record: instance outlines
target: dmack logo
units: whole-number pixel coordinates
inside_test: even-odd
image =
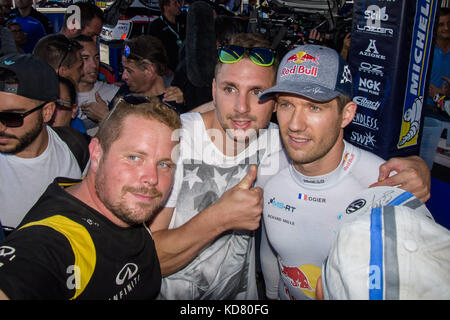
[[[136,264],[132,263],[127,263],[120,271],[117,275],[116,278],[116,284],[118,285],[122,285],[126,280],[130,280],[131,279],[135,276],[138,271],[138,267]]]

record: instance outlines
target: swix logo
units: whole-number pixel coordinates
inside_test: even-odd
[[[313,290],[312,286],[311,286],[309,281],[305,274],[300,268],[296,267],[289,267],[282,265],[282,274],[290,280],[290,284],[295,287],[297,287],[301,289],[305,289],[311,291]]]
[[[378,59],[382,60],[386,60],[386,56],[380,54],[377,49],[376,44],[376,40],[370,39],[369,40],[369,44],[367,48],[363,51],[361,50],[359,53],[359,55]]]
[[[361,134],[357,132],[353,131],[352,130],[351,137],[351,141],[355,142],[363,146],[367,147],[371,149],[375,146],[376,140],[375,141],[375,136],[369,132],[365,132],[365,134]]]
[[[298,52],[287,59],[287,62],[293,62],[299,64],[297,63],[309,62],[316,63],[314,64],[319,65],[319,56],[315,57],[310,55],[307,53],[303,51],[299,51],[301,52]]]
[[[126,280],[130,280],[131,279],[135,276],[138,271],[138,267],[136,264],[132,263],[127,263],[119,272],[116,277],[116,284],[120,286],[121,285],[123,285]]]

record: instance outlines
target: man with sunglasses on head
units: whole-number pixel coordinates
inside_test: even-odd
[[[61,34],[54,34],[43,37],[36,45],[32,54],[37,57],[45,61],[56,71],[57,75],[63,77],[71,79],[76,86],[81,78],[83,71],[83,61],[81,57],[81,51],[82,47],[78,42],[68,38]]]
[[[0,255],[0,299],[14,299],[88,300],[96,299],[109,300],[154,299],[160,289],[161,272],[152,236],[145,222],[151,218],[164,202],[170,191],[175,170],[176,142],[172,138],[173,132],[181,127],[179,115],[175,111],[155,98],[128,96],[120,100],[113,110],[101,124],[96,136],[89,145],[91,163],[87,175],[82,181],[70,179],[55,179],[35,205],[25,217],[18,230],[12,233],[3,244],[4,254]]]
[[[46,124],[52,119],[58,95],[58,80],[55,71],[45,62],[28,54],[20,55],[5,55],[0,60],[0,179],[0,200],[1,206],[0,219],[4,228],[9,230],[14,229],[53,179],[58,176],[64,176],[72,178],[80,178],[82,174],[82,169],[68,145]]]
[[[190,113],[181,115],[183,126],[180,148],[181,152],[172,193],[165,206],[150,225],[155,241],[164,277],[162,283],[160,299],[257,299],[254,234],[250,230],[258,230],[263,204],[262,187],[269,178],[288,165],[288,160],[281,146],[278,127],[270,122],[274,109],[274,101],[259,102],[258,95],[275,84],[277,63],[269,42],[258,34],[239,34],[234,37],[229,46],[219,47],[219,57],[213,82],[213,103],[216,109],[203,113]],[[400,172],[396,177],[410,183],[409,189],[419,194],[426,200],[429,196],[429,172],[424,164],[416,159],[402,160],[389,162],[383,166],[380,175],[384,177],[393,167]]]
[[[122,58],[123,72],[122,79],[126,84],[121,88],[117,94],[118,96],[127,91],[144,96],[151,97],[156,96],[164,102],[172,105],[181,114],[184,109],[184,98],[183,93],[180,88],[172,86],[167,86],[164,76],[167,69],[167,56],[166,51],[162,43],[158,38],[148,35],[140,35],[125,42]]]

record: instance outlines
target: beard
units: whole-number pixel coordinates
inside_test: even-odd
[[[302,152],[300,152],[291,146],[289,145],[289,141],[288,131],[281,134],[283,144],[288,155],[288,156],[292,161],[294,165],[304,165],[312,163],[321,159],[325,157],[335,145],[337,141],[340,136],[338,131],[334,132],[331,127],[330,134],[326,137],[327,138],[315,143],[315,147],[309,150],[305,150]]]
[[[16,144],[10,147],[6,147],[5,149],[1,150],[2,153],[11,154],[16,154],[26,149],[30,144],[34,142],[44,128],[44,125],[42,113],[39,113],[38,119],[35,126],[33,127],[21,137],[17,137],[17,136],[0,132],[0,137],[4,137],[14,139],[18,141]],[[0,143],[0,147],[2,146]]]
[[[160,209],[164,199],[163,194],[154,188],[123,186],[121,192],[120,197],[110,197],[106,189],[108,185],[107,178],[106,179],[107,174],[102,170],[102,166],[100,162],[99,168],[96,174],[95,183],[95,189],[97,196],[102,202],[108,210],[112,212],[118,219],[130,226],[138,225],[146,222]],[[151,202],[136,202],[134,207],[130,207],[125,200],[125,195],[128,193],[137,193],[142,195],[149,196],[153,198]]]

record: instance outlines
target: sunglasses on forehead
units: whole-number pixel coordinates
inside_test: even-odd
[[[131,48],[127,45],[124,46],[123,55],[127,58],[137,60],[144,60],[150,62],[149,60],[141,56],[131,52]]]
[[[26,112],[22,113],[6,111],[7,112],[0,112],[0,121],[4,126],[12,128],[15,127],[21,127],[23,124],[24,118],[30,114],[38,110],[43,108],[48,102],[44,102],[38,106]]]
[[[117,106],[122,102],[135,106],[138,105],[151,102],[149,98],[148,97],[135,94],[129,94],[120,98],[114,105],[114,106],[108,115],[106,119],[106,120],[110,118],[110,117],[114,112]],[[170,109],[174,110],[178,113],[177,109],[173,106],[159,99],[160,102]]]
[[[246,52],[249,56],[250,60],[257,65],[262,66],[269,66],[273,65],[275,58],[275,53],[273,49],[263,47],[247,48],[241,46],[231,45],[226,45],[218,48],[219,61],[223,63],[235,63],[239,61],[243,58]]]
[[[66,41],[62,40],[59,42],[55,42],[58,43],[60,45],[64,45],[64,54],[62,58],[59,63],[57,71],[59,76],[59,70],[66,58],[67,58],[68,54],[74,50],[81,49],[82,47],[77,41],[70,39],[69,39],[64,40]],[[63,42],[67,42],[65,44],[61,43]]]

